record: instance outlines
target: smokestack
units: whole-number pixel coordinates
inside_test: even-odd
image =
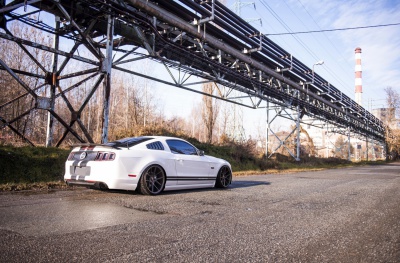
[[[355,50],[355,58],[356,62],[355,69],[355,102],[362,106],[362,78],[361,59],[361,48],[359,47],[358,46]]]

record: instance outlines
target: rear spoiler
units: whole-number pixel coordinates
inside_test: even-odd
[[[85,147],[95,146],[93,147],[97,146],[101,146],[103,147],[110,148],[120,150],[121,148],[114,146],[107,145],[103,144],[87,143],[84,143],[80,144],[74,144],[70,146],[72,148],[76,147],[80,147],[87,146]]]

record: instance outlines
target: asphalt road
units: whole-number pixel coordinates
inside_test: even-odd
[[[156,197],[143,196],[132,192],[111,191],[105,192],[83,189],[71,191],[0,193],[0,262],[375,262],[400,262],[400,163],[385,165],[371,166],[289,174],[235,177],[232,187],[226,190],[209,189],[201,190],[168,192]]]

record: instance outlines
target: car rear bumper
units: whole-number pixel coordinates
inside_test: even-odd
[[[79,180],[71,179],[64,180],[68,186],[81,186],[91,188],[108,189],[108,186],[104,183],[103,182],[89,181]]]

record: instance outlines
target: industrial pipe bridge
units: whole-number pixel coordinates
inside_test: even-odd
[[[105,90],[104,97],[102,142],[107,141],[108,129],[109,101],[111,90],[111,70],[118,70],[199,93],[193,86],[202,82],[189,83],[189,79],[193,76],[201,78],[204,82],[214,82],[218,87],[218,94],[205,94],[213,97],[251,108],[259,108],[263,102],[296,112],[296,121],[300,122],[304,115],[335,126],[338,132],[357,134],[381,142],[385,141],[385,128],[382,122],[285,50],[280,47],[218,1],[209,0],[24,0],[0,1],[0,38],[16,43],[41,68],[37,73],[13,68],[5,63],[4,54],[0,54],[0,69],[6,72],[16,80],[25,91],[22,95],[0,106],[0,127],[8,127],[21,136],[25,136],[13,126],[14,122],[27,115],[33,110],[46,110],[50,115],[47,130],[47,143],[51,145],[54,118],[66,128],[63,136],[58,139],[57,146],[61,144],[69,132],[81,142],[94,142],[88,131],[80,120],[80,114],[102,82]],[[14,36],[8,27],[9,23],[16,20],[53,35],[55,40],[53,46]],[[142,74],[125,66],[142,59],[151,59],[164,64],[171,76],[172,81]],[[71,90],[77,88],[87,80],[98,77],[89,95],[83,99],[79,111],[73,108],[66,95]],[[34,102],[33,106],[18,116],[6,114],[5,108],[24,96],[30,96]],[[26,47],[32,48],[51,53],[53,57],[51,68],[41,63],[28,51]],[[60,116],[54,109],[55,100],[62,98],[71,112],[68,120]],[[72,59],[87,64],[87,69],[74,72],[65,70]],[[61,87],[60,81],[76,76],[87,76],[87,78],[69,87]],[[70,51],[62,51],[59,47],[61,38],[73,40]],[[43,13],[50,14],[56,19],[51,23],[34,18]],[[35,91],[47,85],[52,92],[49,96],[42,96]],[[33,85],[25,83],[21,76],[38,79]],[[76,122],[86,137],[81,137],[73,127]],[[83,46],[88,50],[89,55],[80,54],[77,49]],[[170,67],[179,71],[179,77],[174,77]],[[232,96],[232,91],[239,92],[243,96]]]

